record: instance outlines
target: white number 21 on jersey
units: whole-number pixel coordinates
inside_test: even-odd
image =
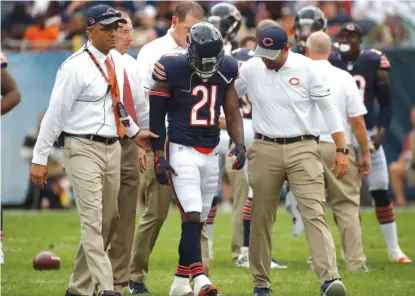
[[[216,125],[215,118],[215,112],[216,114],[215,106],[217,98],[218,85],[211,85],[210,91],[206,86],[202,85],[198,85],[193,88],[191,92],[192,96],[199,96],[200,92],[202,95],[202,99],[198,102],[192,107],[191,112],[190,124],[193,126],[212,126]],[[207,104],[209,104],[209,119],[199,119],[198,116],[199,110]]]

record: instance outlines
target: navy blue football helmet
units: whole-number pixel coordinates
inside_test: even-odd
[[[325,32],[327,28],[327,20],[324,15],[324,14],[319,8],[312,6],[306,6],[297,12],[294,22],[294,32],[296,44],[300,49],[300,51],[305,51],[307,37],[312,33],[317,31],[321,31]]]
[[[236,36],[241,27],[242,21],[242,16],[239,10],[233,5],[229,3],[223,2],[214,5],[210,10],[206,19],[208,23],[212,23],[216,28],[218,28],[222,35],[222,37],[225,43],[233,40]]]
[[[223,42],[220,32],[213,24],[203,22],[205,23],[199,23],[191,27],[190,31],[186,38],[186,42],[188,47],[188,61],[190,66],[194,69],[198,76],[205,80],[206,80],[215,74],[219,70],[224,57]]]

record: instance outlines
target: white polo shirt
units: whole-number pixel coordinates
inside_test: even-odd
[[[330,134],[344,130],[337,110],[332,103],[330,92],[330,86],[318,70],[314,62],[308,58],[290,51],[283,67],[277,71],[267,69],[261,58],[257,57],[252,58],[241,66],[239,78],[235,81],[235,87],[240,98],[247,93],[252,103],[252,123],[254,132],[273,138],[286,138],[304,135],[320,135],[320,127],[318,117],[322,114],[330,129]],[[322,112],[318,112],[318,107]]]
[[[349,120],[350,117],[355,117],[365,115],[367,111],[354,78],[347,72],[331,65],[327,60],[320,60],[315,61],[317,70],[324,75],[329,82],[330,86],[331,96],[334,104],[338,109],[345,133],[346,144],[352,145],[354,136],[352,130]],[[323,142],[334,143],[334,142],[329,132],[329,128],[320,115],[320,126],[321,130],[320,141]]]
[[[112,95],[108,83],[83,47],[67,59],[58,70],[49,105],[41,124],[38,138],[34,149],[32,163],[46,165],[53,144],[62,131],[72,134],[84,135],[91,134],[107,137],[118,137],[115,119],[112,106]],[[124,74],[124,64],[121,54],[114,49],[106,56],[88,42],[87,47],[98,62],[104,72],[108,75],[105,61],[108,57],[115,67],[116,77],[120,91],[120,100],[123,101]],[[140,130],[129,115],[130,127],[126,127],[126,135],[132,137]]]
[[[173,38],[171,34],[171,28],[164,36],[159,38],[147,44],[141,48],[137,57],[137,63],[139,68],[139,72],[142,79],[144,89],[147,94],[150,90],[154,82],[152,78],[152,74],[155,62],[163,55],[169,53],[186,53],[187,49],[179,46]]]

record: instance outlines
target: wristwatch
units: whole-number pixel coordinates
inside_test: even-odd
[[[336,152],[344,153],[342,154],[348,155],[349,153],[349,149],[347,148],[338,148],[337,147]]]

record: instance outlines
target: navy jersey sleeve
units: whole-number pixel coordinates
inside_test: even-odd
[[[1,68],[7,68],[8,62],[6,57],[3,52],[0,52],[0,56]]]
[[[371,58],[372,61],[376,64],[377,68],[385,70],[389,70],[390,69],[390,65],[389,61],[385,55],[380,51],[376,49],[371,49],[367,52],[370,54]]]
[[[152,78],[154,81],[161,82],[168,82],[168,73],[169,57],[167,56],[163,56],[155,62],[152,74]]]
[[[223,64],[220,71],[225,77],[229,84],[235,81],[239,75],[239,67],[238,62],[234,57],[230,56],[225,56],[224,59]]]

